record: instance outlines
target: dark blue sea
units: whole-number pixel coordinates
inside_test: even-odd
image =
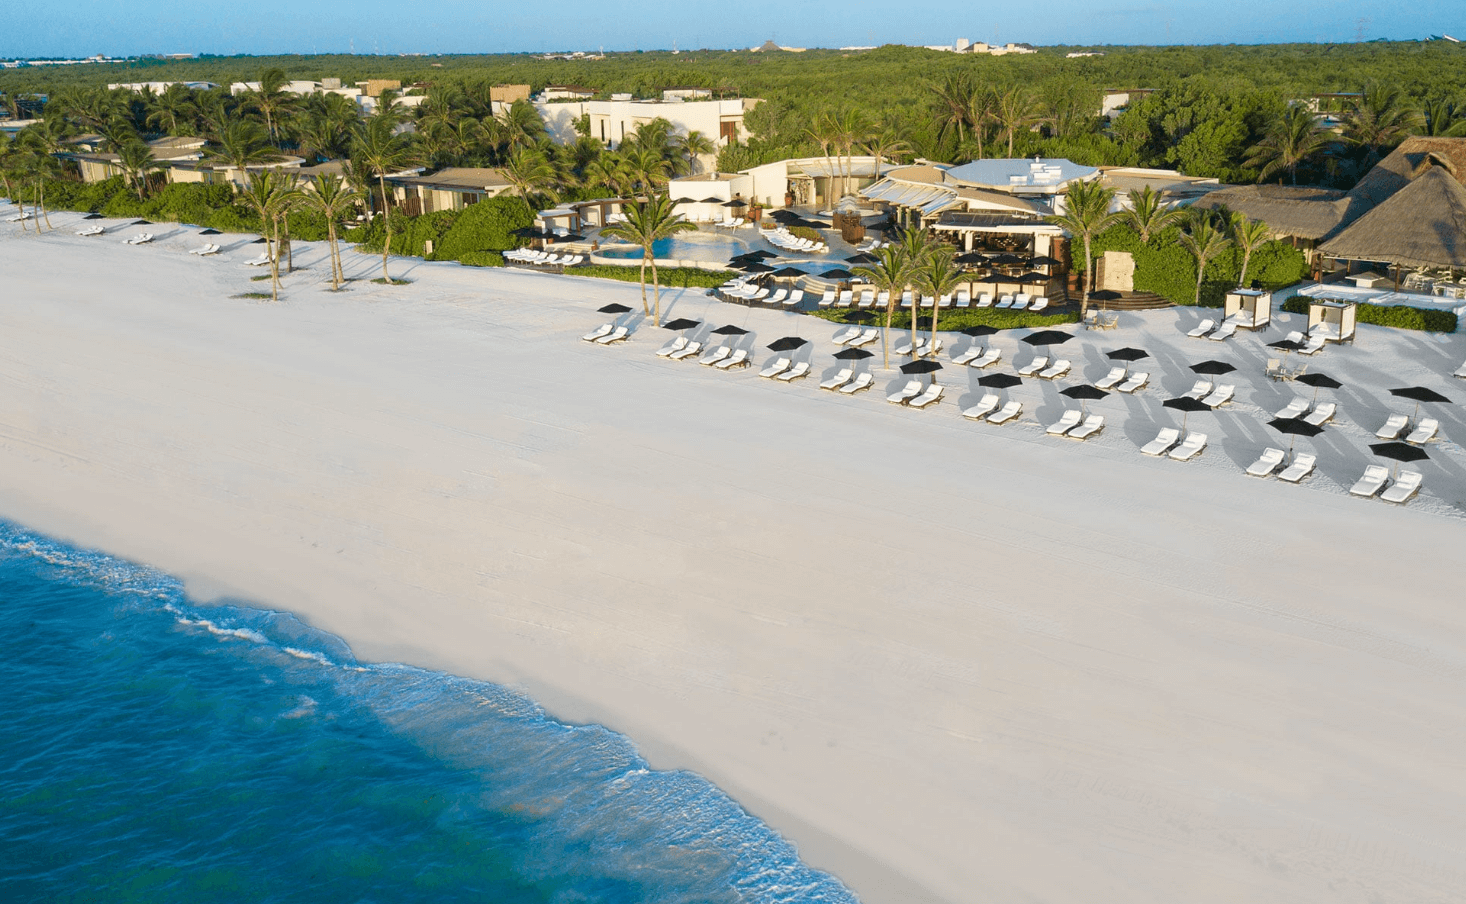
[[[694,773],[650,771],[627,739],[600,726],[557,723],[532,701],[506,688],[404,666],[359,664],[344,643],[279,612],[189,604],[177,581],[149,569],[65,546],[0,521],[0,902],[407,902],[521,904],[591,902],[854,902],[840,882],[803,864],[790,844]]]

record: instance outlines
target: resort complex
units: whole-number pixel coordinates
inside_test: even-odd
[[[1466,81],[1454,43],[1134,48],[1000,43],[825,49],[766,42],[746,50],[429,56],[213,57],[0,72],[0,385],[0,660],[23,707],[0,713],[0,840],[20,853],[0,869],[0,898],[280,899],[713,902],[724,904],[963,904],[974,901],[1445,904],[1466,887],[1460,758],[1466,631],[1454,561],[1466,523]]]

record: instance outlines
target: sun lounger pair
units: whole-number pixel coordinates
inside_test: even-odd
[[[1033,376],[1048,366],[1050,359],[1046,356],[1037,356],[1023,367],[1018,369],[1017,374],[1021,376]]]
[[[671,360],[683,360],[698,354],[701,350],[703,346],[701,342],[695,341],[689,341],[684,347],[671,353],[667,357]]]
[[[860,336],[847,342],[847,346],[853,348],[858,348],[874,342],[878,340],[880,336],[879,330],[875,328],[867,328]]]
[[[1104,390],[1111,390],[1125,380],[1127,373],[1127,369],[1122,367],[1117,367],[1111,369],[1106,376],[1095,383],[1095,387]]]
[[[1203,399],[1213,391],[1214,385],[1211,381],[1203,379],[1197,381],[1189,391],[1183,394],[1183,397],[1199,400]]]
[[[155,238],[152,233],[139,233],[124,240],[124,244],[135,245],[139,245],[149,243]]]
[[[852,395],[870,388],[874,385],[874,376],[868,372],[863,372],[837,390],[842,394]]]
[[[1062,435],[1080,424],[1083,414],[1077,409],[1067,409],[1059,420],[1046,428],[1046,434],[1051,435]]]
[[[259,257],[245,262],[245,265],[253,267],[267,265],[271,263],[271,257],[266,253],[262,253]]]
[[[705,366],[713,366],[730,357],[733,351],[732,347],[724,345],[709,350],[698,359],[698,363]]]
[[[611,333],[615,328],[614,323],[605,323],[591,332],[581,337],[584,341],[593,342]],[[686,339],[680,339],[679,341],[685,344]],[[657,353],[662,356],[662,350]]]
[[[1408,470],[1402,470],[1397,478],[1380,496],[1382,500],[1397,504],[1404,504],[1419,492],[1423,484],[1423,475],[1419,472]]]
[[[1177,428],[1164,428],[1158,432],[1157,438],[1140,449],[1144,454],[1158,457],[1164,455],[1176,461],[1188,461],[1200,454],[1206,448],[1208,437],[1203,433],[1190,433],[1178,444],[1181,434]]]
[[[1235,385],[1231,384],[1221,384],[1213,391],[1205,397],[1201,399],[1202,403],[1214,408],[1227,404],[1231,402],[1235,393]]]
[[[1021,414],[1022,406],[1020,402],[1011,401],[999,409],[999,398],[996,394],[988,393],[983,396],[976,405],[961,412],[963,416],[972,420],[985,421],[996,424],[1005,424],[1015,419]]]
[[[1224,341],[1233,337],[1238,329],[1238,324],[1230,320],[1223,323],[1221,327],[1208,334],[1206,338],[1213,341]]]
[[[626,340],[630,337],[630,332],[628,328],[624,326],[617,326],[611,333],[595,340],[597,344],[607,345]]]
[[[1060,359],[1037,373],[1038,378],[1049,380],[1056,380],[1066,375],[1071,370],[1071,362],[1066,359]]]
[[[1140,372],[1131,375],[1123,382],[1115,387],[1116,391],[1128,394],[1136,392],[1143,388],[1148,384],[1149,372]]]
[[[1304,421],[1315,426],[1321,427],[1330,422],[1333,418],[1337,409],[1336,403],[1330,402],[1319,406],[1303,417]]]
[[[1064,414],[1059,421],[1048,427],[1045,432],[1049,435],[1060,436],[1081,440],[1086,440],[1102,431],[1106,419],[1100,415],[1090,415],[1086,419],[1080,411],[1069,409]]]
[[[945,386],[933,382],[920,394],[905,403],[907,407],[922,409],[938,403],[944,394]]]
[[[985,349],[981,346],[974,344],[960,355],[956,356],[952,359],[952,364],[960,366],[964,366],[972,364],[984,355]]]
[[[834,376],[821,382],[818,388],[833,391],[837,390],[849,383],[852,378],[854,373],[853,368],[842,368]]]
[[[912,379],[901,389],[887,396],[888,402],[902,404],[916,397],[923,391],[924,385],[922,380],[918,379]]]
[[[1288,405],[1274,413],[1274,417],[1280,419],[1288,419],[1301,417],[1311,408],[1311,402],[1301,397],[1295,397]]]
[[[104,226],[94,224],[77,232],[76,235],[82,237],[89,237],[103,234],[105,230]]]
[[[788,382],[807,376],[811,370],[808,362],[792,363],[790,358],[780,357],[764,368],[759,374],[763,377]]]
[[[1286,459],[1286,453],[1276,448],[1268,448],[1260,455],[1259,459],[1245,470],[1250,477],[1267,478],[1274,474]],[[1287,482],[1297,484],[1312,473],[1316,465],[1316,456],[1311,454],[1299,454],[1292,463],[1278,475],[1278,479]]]
[[[838,332],[832,337],[832,341],[837,345],[843,345],[848,342],[857,338],[863,333],[863,328],[858,325],[852,325]]]
[[[1349,494],[1366,498],[1371,498],[1380,492],[1389,481],[1389,468],[1379,465],[1372,465],[1367,467],[1363,475],[1350,489]]]
[[[210,243],[195,249],[191,249],[188,253],[193,255],[204,256],[214,255],[220,251],[220,245]]]

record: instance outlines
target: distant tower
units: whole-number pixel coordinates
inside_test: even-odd
[[[954,51],[960,53],[966,52],[970,46],[970,41],[966,38],[957,38],[954,44]]]

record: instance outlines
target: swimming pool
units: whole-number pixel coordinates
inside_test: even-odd
[[[757,230],[747,228],[729,232],[700,231],[681,233],[653,243],[653,254],[659,265],[702,267],[706,269],[721,269],[732,257],[759,250],[769,251],[778,255],[777,266],[793,265],[815,272],[820,268],[841,265],[841,254],[835,251],[826,254],[801,256],[780,249],[758,236]],[[605,244],[592,254],[592,261],[599,263],[631,265],[640,262],[643,250],[637,246],[617,243]],[[834,243],[842,246],[837,234],[826,233]]]

